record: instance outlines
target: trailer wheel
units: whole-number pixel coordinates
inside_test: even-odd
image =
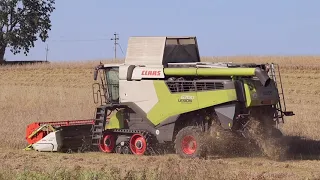
[[[115,145],[115,136],[111,134],[105,134],[103,139],[101,141],[99,146],[100,150],[107,153],[111,153],[114,149]]]
[[[177,134],[175,140],[175,149],[177,154],[182,158],[197,158],[202,157],[205,152],[205,144],[203,140],[201,129],[196,127],[190,126],[189,126],[180,130]]]

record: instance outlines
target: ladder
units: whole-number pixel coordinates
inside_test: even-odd
[[[283,112],[286,112],[286,107],[284,93],[283,88],[280,71],[279,69],[279,65],[272,63],[271,62],[270,67],[269,74],[270,78],[274,81],[275,85],[276,86],[279,97],[279,101],[275,106],[275,107],[277,110],[277,114],[275,114],[275,120],[278,121],[279,121],[280,118],[282,121],[282,123],[284,123]],[[277,75],[279,79],[278,81],[277,79]],[[278,84],[280,84],[280,88],[279,86]],[[284,109],[284,110],[282,109],[283,107]],[[280,89],[280,93],[279,91]]]
[[[106,123],[106,107],[104,106],[99,106],[101,107],[97,107],[95,115],[95,121],[93,125],[92,126],[92,140],[91,144],[95,149],[99,146],[100,142],[103,137],[103,133]]]

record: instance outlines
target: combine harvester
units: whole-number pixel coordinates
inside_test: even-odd
[[[98,150],[108,153],[137,154],[135,155],[151,154],[157,149],[171,146],[182,158],[189,158],[200,157],[206,150],[205,134],[215,136],[217,127],[231,134],[246,138],[256,135],[249,130],[252,118],[259,120],[265,130],[266,138],[282,134],[277,125],[283,121],[284,116],[293,116],[293,112],[286,110],[279,69],[275,64],[244,64],[201,62],[196,37],[130,37],[125,62],[121,64],[100,64],[94,70],[94,78],[97,82],[93,84],[94,102],[98,104],[94,120],[85,120],[43,123],[34,123],[28,126],[26,138],[29,144],[28,148],[41,151]],[[280,80],[278,84],[276,78],[276,73]]]

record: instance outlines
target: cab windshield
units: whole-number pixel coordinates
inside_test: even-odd
[[[108,93],[109,98],[108,100],[112,103],[118,103],[119,101],[119,68],[117,67],[111,67],[106,69],[106,78],[107,82],[106,82]]]

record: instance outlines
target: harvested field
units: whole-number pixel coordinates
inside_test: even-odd
[[[25,129],[27,124],[36,121],[51,121],[73,119],[87,119],[93,117],[95,109],[92,96],[93,68],[100,61],[67,63],[55,63],[39,65],[13,66],[0,67],[0,113],[1,127],[0,131],[1,141],[0,157],[2,161],[0,168],[0,179],[23,179],[27,177],[38,177],[43,179],[54,176],[59,179],[64,176],[68,179],[92,179],[97,176],[107,179],[119,179],[118,175],[128,178],[141,176],[141,179],[166,179],[292,179],[319,179],[320,155],[320,122],[318,118],[320,114],[319,104],[320,86],[320,57],[204,57],[202,61],[258,62],[256,63],[274,62],[280,64],[285,96],[288,110],[293,110],[296,116],[287,118],[282,128],[287,137],[289,144],[289,159],[283,162],[278,162],[259,157],[223,156],[211,157],[207,160],[197,160],[193,161],[180,159],[174,155],[144,157],[109,155],[99,153],[69,154],[25,152],[21,150],[25,147]],[[103,59],[104,64],[112,61]],[[302,139],[295,136],[300,136],[307,139]]]
[[[31,179],[35,177],[43,179],[51,179],[54,177],[57,179],[103,179],[109,180],[128,179],[172,179],[188,179],[192,180],[209,179],[241,179],[285,179],[289,180],[296,179],[319,179],[320,175],[318,168],[320,164],[318,161],[297,161],[277,162],[258,157],[254,158],[237,157],[231,158],[213,158],[206,160],[187,160],[178,158],[174,155],[170,155],[154,157],[139,157],[127,155],[120,156],[113,154],[109,155],[98,153],[72,154],[68,154],[28,152],[18,152],[18,150],[0,152],[0,157],[4,159],[0,165],[0,179],[14,179],[18,177],[20,179]]]

